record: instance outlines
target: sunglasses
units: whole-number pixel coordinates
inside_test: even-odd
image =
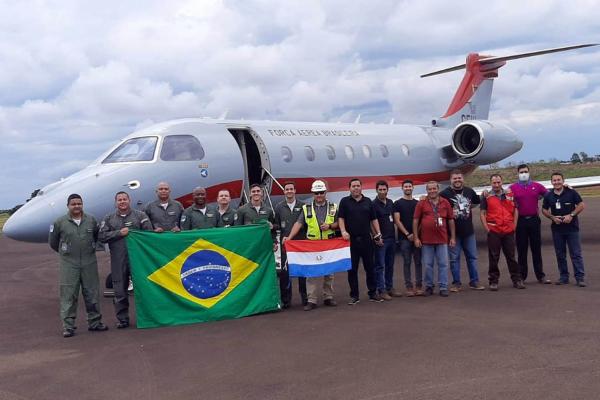
[[[321,191],[317,192],[313,192],[314,195],[322,195],[326,193],[325,191]]]

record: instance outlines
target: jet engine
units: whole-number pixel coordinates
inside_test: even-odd
[[[472,120],[460,123],[453,131],[451,143],[453,150],[459,158],[466,162],[481,165],[485,165],[497,162],[515,153],[521,149],[523,144],[512,129],[504,125],[485,120]]]

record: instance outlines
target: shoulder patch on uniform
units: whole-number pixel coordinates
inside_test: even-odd
[[[149,220],[148,218],[145,218],[141,220],[141,223],[143,223]]]
[[[54,230],[54,226],[52,223],[49,228],[49,232],[52,233]]]
[[[107,223],[103,220],[100,225],[100,229],[104,228],[104,227],[106,224]]]
[[[186,215],[182,215],[181,220],[181,222],[185,222],[186,220]]]
[[[238,215],[236,212],[234,215],[234,220],[237,220],[238,219]]]

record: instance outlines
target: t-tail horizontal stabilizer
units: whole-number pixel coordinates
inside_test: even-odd
[[[498,75],[498,69],[505,65],[507,61],[517,59],[594,46],[599,44],[581,44],[576,45],[516,54],[498,57],[472,53],[467,56],[466,63],[425,74],[420,77],[427,77],[459,70],[466,69],[465,74],[445,114],[440,119],[432,121],[434,125],[446,125],[452,127],[466,120],[488,120],[493,81]]]

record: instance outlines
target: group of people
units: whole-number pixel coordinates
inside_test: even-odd
[[[541,253],[541,234],[538,201],[543,198],[542,214],[552,220],[552,232],[560,276],[556,284],[569,284],[569,274],[566,259],[566,246],[570,253],[577,285],[585,287],[584,272],[579,235],[578,216],[585,206],[576,191],[564,185],[564,177],[558,172],[551,176],[553,190],[548,191],[538,183],[530,180],[528,165],[519,165],[519,180],[504,191],[501,176],[495,173],[490,179],[492,189],[480,196],[464,184],[462,171],[452,171],[449,187],[440,192],[439,183],[432,181],[426,184],[427,195],[418,200],[413,197],[413,181],[406,180],[402,183],[403,197],[393,202],[388,196],[388,183],[382,179],[375,184],[377,196],[372,200],[362,194],[361,179],[350,179],[349,194],[337,204],[328,200],[326,182],[315,180],[310,187],[313,197],[308,203],[297,199],[295,182],[284,182],[284,199],[272,209],[263,199],[263,188],[257,184],[250,185],[250,202],[235,210],[228,189],[218,191],[216,207],[208,205],[206,188],[198,187],[192,191],[193,204],[186,209],[170,197],[171,189],[165,181],[156,186],[157,199],[140,210],[133,209],[127,192],[118,192],[115,196],[116,211],[106,215],[99,225],[94,217],[83,212],[83,199],[76,193],[67,198],[68,212],[50,227],[49,244],[60,256],[60,314],[63,324],[63,337],[75,335],[75,319],[80,288],[84,298],[89,331],[106,331],[99,308],[99,283],[96,256],[96,242],[108,244],[110,251],[111,273],[118,330],[129,327],[129,303],[127,290],[130,272],[125,238],[132,229],[158,232],[203,229],[267,222],[271,228],[274,252],[280,244],[293,239],[326,240],[339,236],[350,241],[351,268],[348,272],[349,306],[360,303],[358,271],[361,260],[365,271],[369,300],[375,302],[388,301],[395,297],[431,296],[434,292],[434,265],[437,264],[437,285],[441,297],[462,290],[460,271],[461,255],[465,255],[471,290],[485,290],[478,277],[477,253],[472,210],[480,204],[480,219],[486,231],[489,254],[489,290],[498,291],[500,250],[504,253],[514,288],[523,289],[528,270],[527,262],[528,246],[532,250],[535,276],[540,283],[551,283],[544,274]],[[320,286],[325,306],[336,307],[333,274],[322,277],[297,279],[305,312],[317,308]],[[292,296],[291,280],[286,265],[286,253],[283,245],[279,278],[282,308],[290,307]],[[403,261],[405,292],[394,289],[394,261],[397,239]],[[448,264],[453,282],[448,286]],[[518,261],[515,259],[515,235]]]

